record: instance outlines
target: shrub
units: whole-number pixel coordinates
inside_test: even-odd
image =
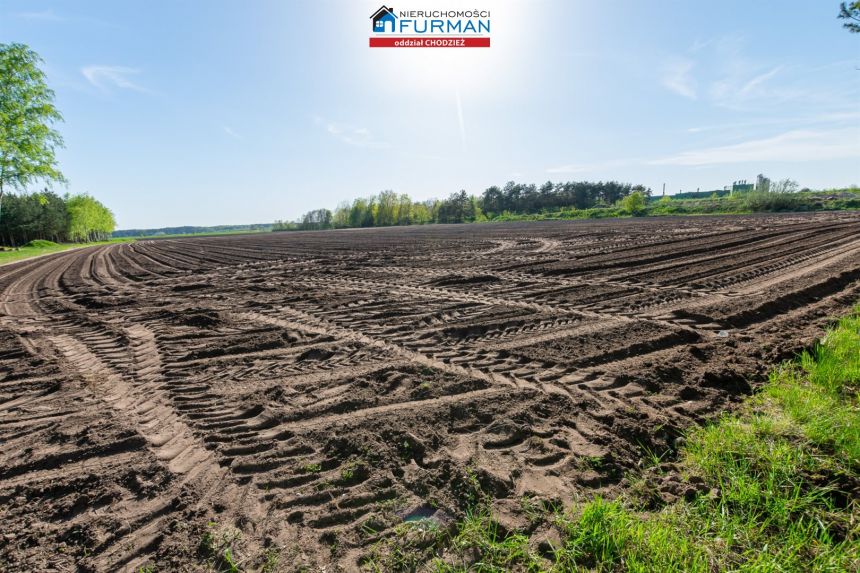
[[[744,201],[748,209],[754,212],[767,211],[787,211],[796,209],[799,205],[799,201],[797,196],[791,193],[783,193],[763,191],[759,192],[758,191],[747,194]]]
[[[636,216],[644,214],[647,200],[645,196],[642,192],[636,191],[631,193],[622,199],[622,208],[629,214]]]
[[[47,240],[35,239],[37,240],[32,240],[25,244],[24,247],[45,248],[58,246],[58,244],[52,241]]]

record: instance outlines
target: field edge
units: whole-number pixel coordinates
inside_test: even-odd
[[[714,571],[787,570],[828,571],[860,569],[860,415],[860,303],[828,332],[814,348],[772,369],[767,383],[735,409],[714,422],[691,430],[679,439],[678,452],[644,452],[642,472],[628,478],[632,487],[613,500],[598,496],[563,508],[547,500],[523,498],[513,515],[493,506],[489,496],[479,498],[465,520],[442,528],[430,521],[405,522],[392,537],[381,542],[363,566],[370,571],[410,571],[423,564],[427,570],[447,573],[479,571]]]

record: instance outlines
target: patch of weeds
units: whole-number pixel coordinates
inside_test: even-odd
[[[363,537],[369,538],[375,536],[382,530],[377,528],[378,525],[374,520],[370,519],[362,523],[359,529],[360,533]]]
[[[642,451],[643,455],[640,461],[642,467],[647,468],[657,467],[662,463],[663,459],[668,453],[668,451],[658,454],[656,450],[651,448],[640,441],[636,441]]]
[[[355,468],[351,466],[345,466],[341,471],[341,479],[346,482],[352,481],[355,475]]]
[[[322,465],[319,463],[308,463],[300,466],[299,471],[306,474],[318,473],[322,473]]]
[[[642,510],[651,509],[657,507],[662,507],[663,504],[658,487],[653,478],[639,473],[631,472],[626,475],[626,479],[628,483],[627,492],[629,498],[630,506]]]
[[[341,467],[339,482],[344,485],[349,485],[360,482],[367,478],[369,470],[368,469],[368,464],[362,459],[352,459]]]
[[[276,569],[281,556],[281,552],[279,548],[271,547],[264,552],[263,559],[263,564],[261,568],[261,573],[274,573]]]
[[[545,521],[548,516],[560,509],[554,502],[528,496],[524,496],[520,498],[520,506],[531,524],[535,524]]]
[[[239,566],[232,553],[232,550],[228,547],[223,551],[222,559],[224,567],[220,568],[219,573],[240,573]]]
[[[401,509],[406,505],[407,501],[402,494],[388,499],[382,499],[373,503],[377,511],[387,517],[393,518],[397,510]]]
[[[475,510],[479,505],[485,505],[487,501],[486,495],[482,489],[476,468],[470,466],[466,468],[460,479],[454,481],[452,485],[453,494],[459,502],[461,506],[471,511]]]
[[[215,538],[212,531],[207,530],[201,537],[198,547],[198,553],[204,557],[210,557],[215,554]],[[213,527],[215,524],[211,521],[206,527]]]
[[[412,456],[412,446],[408,440],[404,440],[404,441],[398,444],[398,448],[400,457],[406,460],[410,459]]]
[[[331,556],[335,556],[337,554],[340,547],[340,540],[338,534],[335,532],[327,532],[321,537],[321,541],[327,546],[330,552]]]
[[[361,564],[362,569],[376,573],[399,571],[414,571],[418,570],[438,553],[441,548],[449,541],[447,532],[434,521],[426,519],[401,523],[392,529],[391,535],[380,540],[373,545]]]
[[[360,449],[360,457],[368,463],[368,465],[374,465],[384,460],[384,457],[381,449],[370,445],[363,445]]]
[[[445,560],[438,558],[431,562],[432,570],[441,573],[452,573],[462,571],[488,572],[499,573],[510,570],[536,572],[542,571],[542,559],[529,548],[528,537],[521,534],[513,534],[505,535],[497,523],[485,508],[467,515],[466,519],[460,524],[456,535],[451,541]],[[465,569],[455,563],[472,563],[471,568]]]
[[[433,385],[428,381],[424,381],[416,386],[413,391],[414,397],[426,398],[431,396]]]
[[[198,545],[198,554],[205,560],[207,568],[222,573],[237,573],[241,572],[239,560],[235,557],[236,545],[241,540],[241,533],[238,529],[228,526],[219,526],[216,522],[209,521]]]
[[[586,467],[592,469],[596,471],[600,471],[604,467],[605,463],[603,456],[588,456],[581,459]]]
[[[335,485],[332,481],[328,480],[322,480],[313,485],[316,491],[324,491],[335,487]]]

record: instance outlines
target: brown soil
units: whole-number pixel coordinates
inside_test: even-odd
[[[8,571],[122,571],[153,563],[158,571],[201,570],[207,560],[199,545],[207,532],[233,540],[233,555],[248,569],[260,568],[268,547],[280,550],[279,570],[355,570],[370,548],[406,518],[431,516],[447,524],[481,494],[512,506],[519,496],[532,495],[564,503],[584,493],[617,491],[647,450],[670,454],[682,429],[714,416],[750,391],[768,367],[814,341],[829,320],[860,298],[860,217],[856,213],[424,227],[143,241],[67,252],[0,268],[0,561]]]

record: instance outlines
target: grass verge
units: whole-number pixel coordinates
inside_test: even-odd
[[[770,572],[799,571],[839,572],[860,570],[860,341],[860,305],[832,329],[815,349],[775,369],[761,391],[748,399],[741,409],[689,434],[674,466],[682,483],[694,486],[694,494],[651,510],[640,491],[615,500],[595,499],[566,510],[531,505],[530,526],[520,531],[504,531],[486,507],[478,504],[454,532],[432,531],[418,535],[407,527],[365,565],[370,571],[413,570],[415,563],[429,563],[429,570],[441,572],[566,571],[697,572],[730,571]],[[648,478],[641,478],[646,490]]]
[[[86,243],[54,243],[50,241],[33,241],[24,246],[16,248],[12,248],[6,247],[5,250],[0,251],[0,265],[14,262],[35,257],[78,248],[122,242],[128,242],[135,239],[122,238],[120,239],[113,239],[106,241]]]

